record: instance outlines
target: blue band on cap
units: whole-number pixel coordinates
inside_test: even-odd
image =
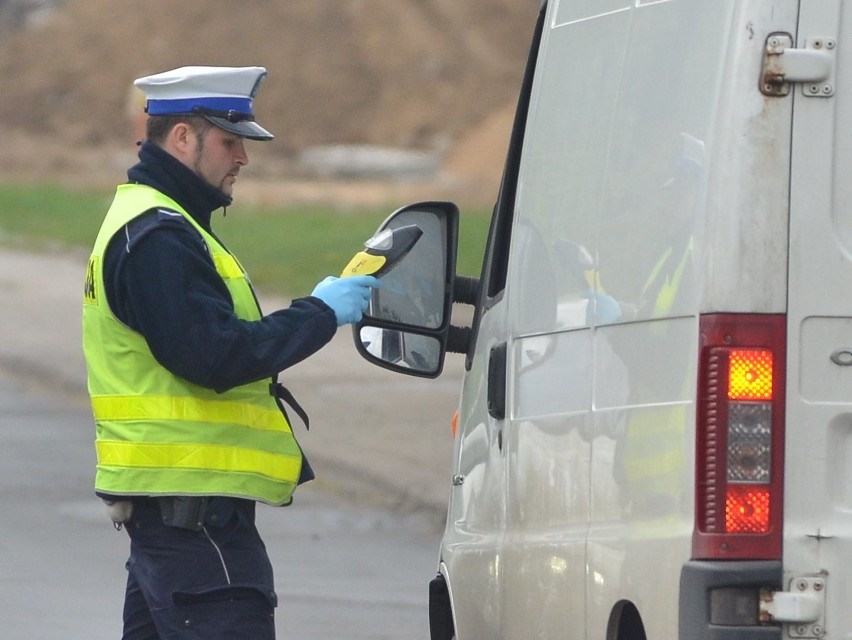
[[[233,97],[199,97],[199,98],[164,100],[148,100],[147,105],[148,116],[192,113],[197,108],[223,112],[232,111],[242,114],[252,115],[252,102],[251,98]]]

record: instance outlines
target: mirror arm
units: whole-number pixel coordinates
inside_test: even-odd
[[[456,275],[453,292],[453,302],[475,306],[478,302],[480,290],[480,279],[473,277]],[[467,354],[471,341],[472,331],[471,327],[463,327],[451,325],[448,332],[446,350],[453,353]]]
[[[446,349],[448,352],[466,354],[470,343],[472,331],[471,327],[462,327],[451,325],[448,332]]]
[[[472,305],[476,305],[479,297],[480,279],[468,276],[462,276],[456,275],[453,297],[453,302]]]

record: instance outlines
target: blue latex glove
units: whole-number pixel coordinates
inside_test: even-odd
[[[590,289],[581,296],[589,300],[586,309],[586,322],[587,326],[613,323],[621,317],[621,311],[619,303],[612,297],[606,294],[596,292]]]
[[[321,300],[334,311],[339,326],[360,321],[369,304],[372,289],[382,286],[380,281],[373,276],[360,275],[343,278],[329,276],[316,285],[311,295]]]

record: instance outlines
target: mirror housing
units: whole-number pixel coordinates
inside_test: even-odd
[[[441,373],[450,335],[452,306],[454,301],[455,274],[458,238],[459,207],[450,202],[429,201],[411,204],[395,211],[378,227],[377,234],[388,228],[393,229],[409,225],[417,225],[423,233],[410,252],[382,277],[382,287],[373,291],[369,308],[362,319],[353,329],[356,348],[363,357],[374,364],[403,374],[433,378]]]

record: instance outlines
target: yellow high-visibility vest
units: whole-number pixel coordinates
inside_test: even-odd
[[[270,391],[270,379],[262,380],[219,393],[194,384],[169,372],[157,362],[142,335],[123,324],[112,312],[104,294],[103,257],[109,240],[134,218],[155,207],[178,212],[196,228],[206,242],[217,271],[231,294],[236,314],[243,320],[258,320],[262,316],[246,274],[237,260],[175,201],[145,185],[120,185],[99,232],[88,264],[83,307],[83,344],[88,371],[88,387],[96,424],[97,469],[95,487],[98,492],[114,495],[199,495],[243,497],[275,505],[288,504],[299,479],[303,457],[288,422]]]
[[[686,444],[686,428],[689,412],[683,404],[656,407],[649,406],[635,412],[630,419],[625,437],[622,461],[628,491],[637,501],[652,505],[658,516],[665,507],[674,509],[681,508],[689,465]],[[671,259],[675,249],[669,248],[655,265],[644,287],[643,297],[654,303],[652,318],[664,318],[678,312],[675,304],[682,285],[693,286],[682,281],[693,259],[694,239],[690,238],[672,273],[665,273],[664,269]],[[651,331],[659,335],[664,329],[659,325],[652,325]],[[692,384],[689,377],[684,374],[683,385]],[[681,397],[690,397],[685,385]],[[638,382],[634,387],[641,390],[642,383]]]

